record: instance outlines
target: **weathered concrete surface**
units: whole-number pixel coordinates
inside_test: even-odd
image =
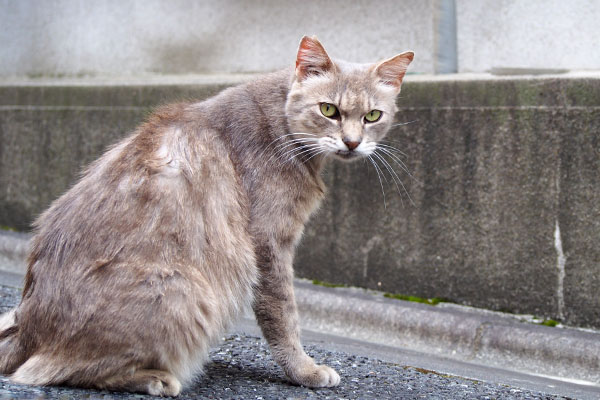
[[[408,78],[400,102],[399,123],[408,122],[392,131],[389,143],[408,155],[402,158],[413,178],[395,166],[414,205],[400,186],[398,191],[387,174],[385,205],[378,177],[370,163],[331,163],[324,175],[331,191],[321,210],[309,225],[295,265],[299,276],[424,297],[442,297],[463,304],[550,317],[581,326],[599,327],[600,252],[596,243],[600,237],[599,137],[600,111],[600,78],[572,78],[455,80]],[[98,156],[105,147],[135,127],[153,105],[183,98],[205,98],[228,84],[219,81],[213,84],[175,85],[91,85],[24,84],[0,86],[0,224],[26,229],[34,216],[71,185],[81,167]],[[558,225],[560,242],[555,241]]]
[[[420,73],[459,72],[516,69],[600,69],[600,29],[597,22],[600,17],[600,3],[587,0],[531,0],[527,1],[487,0],[379,0],[375,7],[372,1],[308,0],[299,2],[268,0],[221,0],[218,4],[205,0],[144,0],[85,2],[78,0],[37,1],[33,0],[1,0],[0,8],[0,76],[77,76],[102,75],[115,76],[160,73],[257,72],[280,68],[293,62],[297,45],[302,36],[316,34],[333,56],[360,62],[370,62],[411,49],[417,54],[410,71]]]
[[[297,2],[270,0],[222,0],[218,2],[203,0],[143,0],[88,2],[83,3],[79,0],[54,0],[50,2],[1,0],[0,6],[0,76],[58,76],[101,75],[115,76],[157,73],[263,72],[282,68],[294,62],[298,44],[303,35],[318,35],[333,56],[360,62],[373,62],[411,49],[420,55],[411,67],[412,72],[433,73],[437,47],[435,15],[439,0],[379,0],[376,7],[368,1],[331,0],[327,2],[312,0]]]
[[[598,19],[600,15],[600,3],[586,0],[572,0],[567,2],[559,0],[537,0],[521,1],[499,0],[456,0],[456,20],[458,48],[458,63],[460,72],[475,71],[488,71],[495,68],[537,68],[596,69],[600,67],[600,53],[594,50],[600,45]]]
[[[579,110],[574,114],[578,117],[569,121],[565,120],[561,134],[559,177],[560,192],[558,218],[565,257],[564,298],[566,319],[574,324],[581,325],[600,326],[600,110],[596,109],[594,112]]]
[[[403,159],[414,178],[398,170],[415,205],[411,205],[401,187],[399,196],[393,185],[384,183],[387,192],[385,208],[379,180],[370,164],[331,164],[326,178],[331,192],[323,208],[308,228],[297,261],[297,272],[302,276],[424,297],[443,297],[459,303],[494,309],[537,314],[582,326],[600,326],[600,299],[597,295],[600,287],[600,252],[597,244],[600,237],[600,144],[600,79],[509,79],[501,80],[421,82],[404,86],[399,122],[416,122],[401,126],[389,136],[407,156]],[[557,225],[560,232],[560,247],[556,242]]]
[[[384,298],[379,292],[370,293],[354,288],[324,288],[305,282],[296,282],[296,296],[304,328],[417,351],[485,365],[530,373],[591,382],[600,385],[600,332],[566,328],[553,328],[524,322],[511,315],[442,303],[434,307],[427,305]]]

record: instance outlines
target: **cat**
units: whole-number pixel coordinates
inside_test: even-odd
[[[316,364],[302,349],[293,286],[293,256],[305,224],[326,192],[319,173],[327,159],[355,160],[372,154],[389,129],[397,110],[395,100],[414,53],[406,52],[376,64],[364,65],[332,60],[316,37],[302,37],[295,66],[224,91],[202,102],[174,104],[159,109],[130,136],[115,145],[87,168],[79,182],[51,205],[36,221],[21,303],[0,318],[0,372],[15,382],[34,385],[61,385],[175,396],[201,372],[210,348],[240,312],[251,306],[274,358],[292,382],[309,387],[338,386],[341,377],[330,367]]]

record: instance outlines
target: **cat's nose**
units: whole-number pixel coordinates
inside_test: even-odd
[[[359,146],[360,142],[361,141],[352,141],[348,139],[343,139],[343,143],[347,146],[347,148],[351,151],[355,149]]]

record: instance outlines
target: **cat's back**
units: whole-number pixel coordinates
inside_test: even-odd
[[[251,249],[246,229],[249,216],[247,196],[242,189],[225,140],[211,122],[211,100],[198,103],[178,103],[159,108],[131,135],[110,149],[88,168],[79,182],[55,202],[36,222],[36,231],[30,256],[28,276],[56,275],[68,281],[75,275],[88,273],[103,265],[134,260],[141,265],[195,265],[194,271],[185,270],[185,274],[201,273],[207,275],[207,243],[210,243],[210,254],[225,255],[231,259],[249,257],[231,252],[230,248]]]
[[[230,88],[205,101],[170,104],[159,108],[133,133],[112,147],[85,170],[81,179],[66,193],[58,199],[35,222],[36,233],[29,264],[47,253],[60,253],[55,257],[65,264],[64,256],[76,255],[77,251],[61,254],[68,241],[88,244],[77,247],[98,257],[116,252],[122,245],[112,232],[116,231],[133,237],[166,230],[204,224],[197,220],[199,207],[207,218],[219,212],[210,212],[210,206],[216,203],[225,211],[228,205],[240,208],[242,214],[247,213],[248,201],[239,184],[242,178],[235,168],[250,160],[241,160],[245,154],[257,153],[271,140],[270,127],[284,125],[283,107],[291,72],[286,70],[270,74],[245,84]],[[100,254],[94,254],[104,247]]]
[[[200,271],[201,276],[214,276],[216,286],[225,287],[211,271],[207,257],[222,257],[229,265],[253,265],[253,246],[248,231],[251,197],[248,181],[249,170],[261,170],[266,168],[258,157],[286,127],[284,106],[290,82],[291,70],[283,70],[226,90],[207,100],[194,103],[176,103],[159,108],[132,134],[113,147],[88,167],[80,181],[59,199],[37,220],[25,290],[27,294],[35,277],[56,276],[63,285],[92,271],[110,269],[97,267],[135,260],[138,266],[159,264],[196,267],[183,269],[185,275]],[[247,282],[254,280],[250,271],[243,280]],[[116,279],[114,275],[106,274],[106,279]]]

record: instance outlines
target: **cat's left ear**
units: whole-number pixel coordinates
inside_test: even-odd
[[[408,51],[391,58],[380,63],[375,68],[375,73],[382,83],[392,86],[398,91],[399,91],[407,69],[414,57],[414,53],[409,51]]]
[[[296,75],[299,81],[306,79],[309,75],[319,75],[331,71],[334,67],[334,65],[323,47],[314,35],[313,37],[304,36],[302,39],[298,50],[296,62]]]

